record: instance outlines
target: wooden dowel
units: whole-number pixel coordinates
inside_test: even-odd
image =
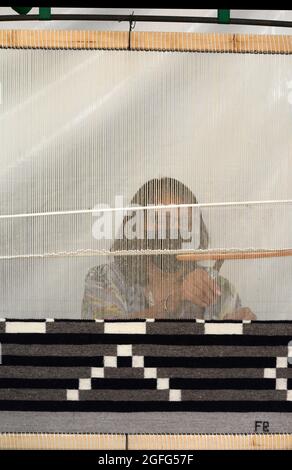
[[[129,46],[131,50],[156,51],[220,52],[225,53],[257,53],[280,54],[292,54],[292,35],[269,35],[249,34],[215,33],[155,32],[132,31],[131,36],[131,43],[129,44],[129,31],[105,31],[89,30],[85,31],[75,30],[0,30],[0,48],[53,49],[82,49],[129,50]]]
[[[279,257],[292,256],[292,249],[283,249],[285,250],[280,250],[240,251],[224,251],[196,253],[192,253],[177,255],[177,260],[182,261],[191,261],[214,260],[236,260],[255,259],[266,258]]]

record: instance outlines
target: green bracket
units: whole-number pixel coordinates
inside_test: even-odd
[[[39,19],[42,20],[50,20],[51,18],[51,7],[39,7]],[[27,15],[33,7],[10,7],[14,10],[19,14],[22,15]]]
[[[25,15],[34,7],[10,7],[14,10],[19,14],[21,15]]]
[[[42,20],[50,20],[51,18],[51,7],[39,7],[39,19]]]
[[[218,9],[217,15],[218,23],[221,24],[229,24],[230,22],[230,9]]]

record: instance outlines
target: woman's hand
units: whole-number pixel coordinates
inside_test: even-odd
[[[182,298],[191,302],[195,304],[205,308],[215,303],[221,294],[220,288],[214,279],[212,279],[204,269],[196,269],[189,274],[185,277],[182,283]]]
[[[256,316],[253,313],[249,308],[245,307],[246,308],[241,308],[235,312],[228,314],[223,317],[223,320],[256,320]]]

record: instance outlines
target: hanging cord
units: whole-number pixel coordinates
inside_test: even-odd
[[[134,29],[136,25],[136,21],[133,21],[133,19],[130,19],[129,23],[129,27],[128,44],[128,50],[131,50],[131,33]],[[132,18],[134,14],[134,10],[131,15]]]

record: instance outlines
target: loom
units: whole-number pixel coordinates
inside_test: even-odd
[[[197,445],[202,446],[202,435],[237,433],[240,446],[251,445],[246,436],[257,432],[253,422],[269,420],[282,439],[274,445],[268,432],[269,446],[290,446],[292,399],[291,366],[292,199],[291,184],[292,115],[291,36],[279,35],[205,33],[143,32],[135,30],[135,23],[156,21],[260,26],[263,20],[246,20],[232,17],[229,10],[220,10],[215,18],[130,15],[54,15],[49,7],[40,7],[38,14],[30,14],[31,7],[17,7],[9,20],[124,21],[130,24],[128,31],[26,30],[0,30],[0,293],[1,297],[0,316],[0,446],[42,446],[30,440],[33,433],[52,447],[71,447],[73,434],[80,447],[105,445],[102,435],[115,433],[110,446],[135,446],[131,434],[147,444],[146,435],[187,433],[197,436]],[[200,290],[197,298],[184,284],[199,271],[203,272],[192,290]],[[268,21],[266,25],[291,28],[290,21]],[[214,300],[206,299],[206,284],[212,285]],[[57,444],[50,432],[61,433]]]

